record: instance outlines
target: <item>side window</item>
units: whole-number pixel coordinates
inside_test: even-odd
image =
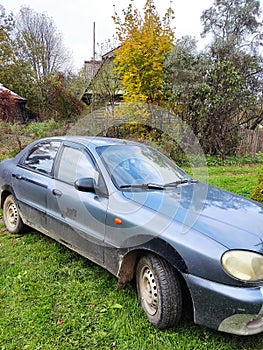
[[[78,179],[82,178],[93,177],[97,182],[98,178],[98,171],[97,171],[94,163],[91,158],[87,154],[80,150],[66,146],[63,150],[60,162],[57,173],[57,179],[72,184]]]
[[[23,161],[21,164],[22,165],[26,167],[42,173],[50,175],[51,173],[54,161],[55,158],[60,145],[60,142],[56,141],[50,141],[46,142],[42,142],[34,146],[27,156]]]

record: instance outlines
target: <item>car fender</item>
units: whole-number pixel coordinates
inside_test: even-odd
[[[3,209],[3,205],[5,200],[9,194],[13,194],[14,196],[14,192],[13,189],[10,184],[6,184],[1,187],[0,198],[0,205],[1,209]]]
[[[120,255],[119,262],[119,269],[117,274],[118,280],[117,290],[122,289],[126,284],[132,280],[134,276],[137,263],[140,257],[148,253],[152,253],[159,256],[168,262],[171,266],[177,270],[182,273],[187,273],[188,271],[187,267],[183,259],[177,251],[169,244],[158,237],[154,237],[143,245],[138,246],[122,255]]]

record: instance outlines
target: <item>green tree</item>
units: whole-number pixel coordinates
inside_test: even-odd
[[[101,105],[107,103],[114,104],[118,94],[120,90],[120,82],[118,78],[114,73],[114,64],[112,59],[106,59],[102,64],[100,69],[97,74],[95,78],[91,83],[90,88],[93,92],[95,92],[93,97],[94,101],[92,101]]]
[[[87,86],[90,82],[90,80],[86,75],[84,67],[77,72],[77,73],[69,71],[65,74],[65,80],[67,89],[74,95],[76,99],[81,100]]]
[[[58,32],[52,20],[44,14],[40,14],[35,12],[29,8],[22,7],[14,22],[12,15],[6,16],[3,8],[0,17],[0,38],[2,39],[0,45],[0,60],[3,62],[0,73],[0,81],[9,88],[27,99],[27,107],[31,114],[42,119],[50,118],[59,119],[68,119],[79,113],[82,105],[80,101],[84,88],[84,83],[80,72],[78,75],[70,73],[69,67],[70,56],[63,45],[62,38]]]
[[[127,10],[123,10],[124,19],[123,22],[117,14],[113,17],[116,27],[118,38],[120,42],[120,47],[116,50],[114,62],[115,66],[115,73],[120,79],[122,87],[125,92],[124,99],[130,102],[140,102],[144,101],[162,105],[165,99],[164,88],[164,62],[166,57],[173,47],[174,35],[170,26],[173,14],[172,10],[168,9],[163,19],[160,19],[155,6],[153,0],[147,0],[144,7],[144,15],[142,17],[131,0]]]
[[[204,94],[202,90],[197,90],[197,96],[200,102],[195,111],[198,111],[198,130],[202,137],[202,145],[205,152],[214,155],[220,155],[224,158],[227,154],[231,154],[238,144],[238,137],[239,125],[238,121],[241,110],[240,101],[245,101],[249,93],[241,76],[231,60],[221,60],[214,63],[208,72],[206,80],[206,89]]]
[[[202,19],[204,26],[204,34],[212,34],[212,40],[206,51],[198,53],[192,39],[183,38],[170,54],[166,62],[167,81],[171,106],[192,128],[194,132],[199,138],[205,152],[224,157],[228,154],[234,154],[239,140],[239,128],[244,127],[255,128],[263,119],[262,97],[263,75],[262,58],[257,50],[261,37],[261,23],[258,17],[260,13],[257,0],[219,0],[214,2],[214,6],[203,12]]]
[[[13,55],[13,51],[12,42],[10,37],[13,29],[14,27],[14,21],[13,16],[12,14],[6,15],[6,13],[4,8],[0,3],[0,62],[1,66],[3,66],[8,63],[12,62]]]
[[[263,61],[258,49],[263,42],[262,25],[263,25],[259,0],[216,0],[211,8],[203,12],[201,19],[204,28],[203,35],[212,34],[212,42],[209,48],[209,53],[215,69],[210,71],[209,84],[212,88],[213,92],[210,96],[211,104],[210,113],[214,116],[213,121],[216,130],[221,132],[221,153],[226,154],[234,151],[237,141],[238,129],[240,126],[254,128],[263,120],[262,105]],[[217,139],[214,133],[210,138]],[[229,139],[233,141],[228,143]]]
[[[169,101],[169,108],[184,120],[188,120],[187,115],[188,117],[193,109],[193,101],[198,90],[206,91],[206,75],[211,63],[208,56],[204,54],[199,54],[197,51],[197,43],[195,39],[189,36],[185,36],[179,40],[168,56],[165,62],[165,71],[166,75],[165,78],[168,101]]]
[[[260,0],[215,0],[213,6],[203,12],[201,18],[203,25],[203,31],[202,36],[206,36],[208,34],[212,34],[213,38],[213,47],[215,48],[223,45],[225,49],[224,51],[224,55],[231,54],[230,48],[238,48],[243,50],[246,46],[254,51],[262,42],[263,37],[262,30],[262,24],[260,4]]]

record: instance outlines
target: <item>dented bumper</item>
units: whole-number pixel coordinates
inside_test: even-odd
[[[194,318],[195,322],[224,332],[240,335],[251,335],[259,333],[263,331],[263,286],[257,287],[238,287],[225,285],[207,280],[191,275],[184,275],[185,279],[187,283],[192,297],[194,312]]]

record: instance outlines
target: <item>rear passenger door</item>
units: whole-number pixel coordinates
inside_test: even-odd
[[[34,226],[34,227],[42,229],[46,227],[46,214],[47,194],[47,190],[52,181],[52,174],[54,162],[56,156],[61,142],[52,140],[50,141],[46,141],[35,144],[20,161],[12,175],[12,185],[20,207],[21,212],[28,222]]]

